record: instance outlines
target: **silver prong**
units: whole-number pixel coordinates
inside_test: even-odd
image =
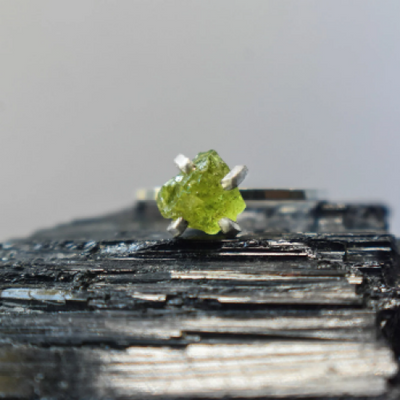
[[[224,190],[230,190],[236,188],[245,178],[248,172],[248,168],[247,167],[243,165],[238,165],[240,166],[236,166],[221,180],[221,184]]]
[[[168,227],[167,230],[174,238],[179,236],[183,234],[183,233],[186,229],[188,225],[188,222],[181,217],[180,217],[174,221],[171,222]]]
[[[174,161],[177,166],[183,173],[187,174],[191,172],[194,168],[194,165],[190,159],[185,156],[181,154],[179,154],[174,160]]]
[[[234,236],[241,231],[241,229],[239,225],[235,222],[228,218],[224,217],[225,218],[221,218],[218,222],[219,227],[220,226],[222,232],[227,235]]]

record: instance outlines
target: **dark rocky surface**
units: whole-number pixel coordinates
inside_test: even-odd
[[[396,240],[387,230],[387,210],[380,205],[352,205],[305,201],[281,202],[252,202],[239,221],[246,230],[234,240],[220,236],[207,236],[195,231],[187,231],[182,239],[170,239],[165,231],[168,221],[162,220],[152,202],[137,203],[135,207],[107,216],[79,221],[40,231],[26,239],[11,240],[0,247],[0,398],[169,398],[341,398],[398,399],[397,359],[400,352],[399,275],[399,254]]]

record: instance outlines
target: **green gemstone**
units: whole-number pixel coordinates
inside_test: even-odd
[[[246,205],[238,189],[237,188],[227,191],[222,188],[221,183],[222,178],[228,174],[230,170],[226,164],[220,157],[216,151],[211,150],[207,152],[199,153],[193,161],[195,169],[187,174],[181,173],[176,176],[163,185],[158,194],[157,199],[157,205],[163,217],[175,220],[180,217],[184,218],[188,222],[189,227],[201,230],[209,234],[217,234],[220,230],[218,222],[221,218],[226,217],[236,222],[237,215],[245,209]]]

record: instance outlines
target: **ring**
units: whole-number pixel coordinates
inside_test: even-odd
[[[181,172],[164,184],[161,188],[147,189],[142,189],[137,192],[137,201],[155,201],[162,217],[173,220],[166,230],[175,238],[183,234],[187,227],[199,230],[211,235],[221,232],[228,236],[236,236],[241,230],[236,218],[245,210],[246,206],[253,202],[274,201],[283,201],[312,200],[316,199],[317,192],[313,190],[285,189],[261,189],[253,188],[239,189],[238,187],[245,178],[249,169],[244,165],[235,166],[231,171],[215,150],[200,153],[192,160],[181,154],[176,157],[174,161]]]
[[[320,191],[312,189],[277,188],[238,188],[243,198],[246,202],[257,201],[257,202],[264,201],[286,201],[309,200],[318,200],[320,197]],[[136,191],[136,201],[156,201],[160,187],[156,187],[154,188],[141,188]]]

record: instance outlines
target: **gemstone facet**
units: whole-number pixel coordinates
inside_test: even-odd
[[[182,172],[163,185],[158,194],[157,199],[157,205],[163,217],[175,220],[181,217],[188,222],[189,227],[201,230],[209,234],[217,234],[221,229],[218,222],[221,218],[228,218],[235,222],[238,215],[245,209],[246,205],[238,189],[224,190],[221,184],[221,180],[230,172],[229,168],[216,151],[212,150],[207,152],[199,153],[193,161],[194,168],[186,173]]]

